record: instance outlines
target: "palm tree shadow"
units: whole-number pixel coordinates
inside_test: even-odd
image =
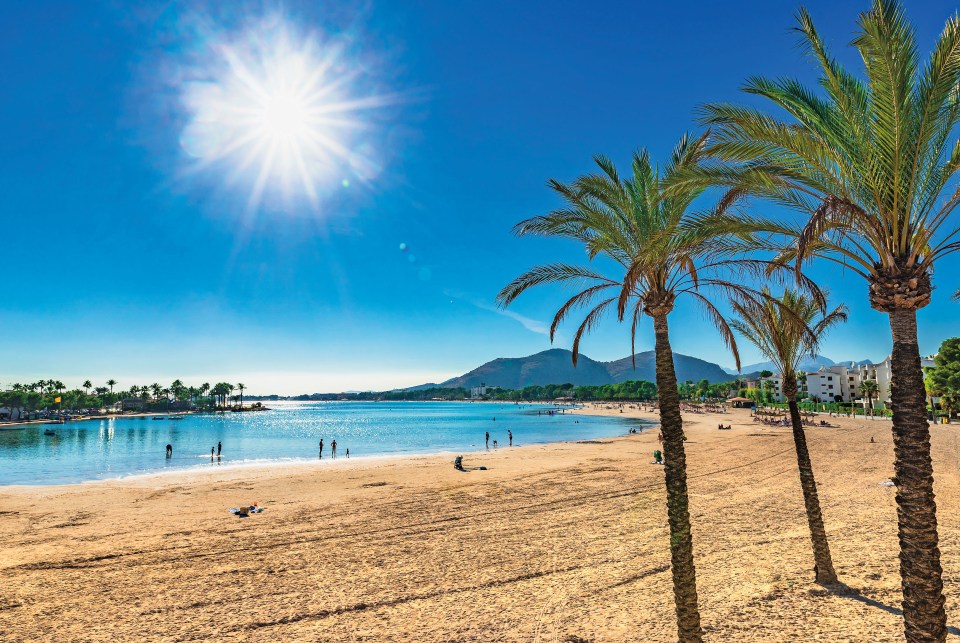
[[[837,596],[851,599],[900,617],[903,615],[902,609],[888,605],[864,595],[858,590],[853,588],[842,582],[838,582],[824,587],[828,592]],[[950,634],[956,635],[960,635],[960,628],[948,625],[947,629]]]

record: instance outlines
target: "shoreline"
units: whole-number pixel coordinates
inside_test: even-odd
[[[6,545],[0,565],[0,639],[166,640],[233,637],[254,641],[299,640],[621,640],[670,641],[674,619],[663,469],[650,463],[657,435],[647,430],[618,437],[507,447],[465,455],[466,472],[454,470],[451,454],[345,459],[290,466],[250,466],[69,485],[0,487],[0,537]],[[813,583],[811,552],[790,429],[756,424],[745,409],[722,414],[684,414],[690,502],[702,618],[711,640],[900,640],[903,622],[888,606],[900,605],[895,490],[886,484],[893,472],[890,423],[836,418],[834,428],[809,427],[806,431],[835,566],[848,591],[833,591]],[[950,426],[931,426],[937,500],[945,509],[960,503],[957,434]],[[960,608],[960,521],[947,509],[939,514],[947,613]],[[256,502],[267,510],[240,520],[226,509]],[[624,408],[624,418],[649,420],[653,415]],[[621,415],[617,409],[589,409]]]
[[[449,458],[451,465],[456,455],[464,455],[466,461],[486,454],[558,444],[574,444],[592,440],[608,440],[631,437],[625,426],[611,425],[611,434],[592,438],[586,437],[574,440],[548,440],[486,448],[478,444],[459,450],[433,450],[355,455],[349,458],[342,456],[334,460],[328,457],[322,459],[310,457],[266,458],[246,459],[237,461],[221,460],[206,462],[206,455],[196,458],[205,462],[180,466],[163,467],[153,470],[125,473],[109,477],[80,480],[69,482],[0,484],[0,491],[16,489],[61,488],[77,486],[106,485],[142,481],[146,484],[155,478],[159,481],[182,477],[181,482],[189,482],[191,477],[203,478],[223,473],[244,472],[252,475],[279,470],[288,471],[292,474],[336,467],[348,468],[344,463],[376,463],[380,461],[397,461],[423,459]],[[115,418],[125,417],[133,419],[140,417],[152,417],[156,414],[140,414],[125,416],[110,416]],[[637,419],[646,423],[654,421],[644,418],[610,417],[624,421]],[[602,416],[602,413],[587,413],[582,415]],[[578,410],[567,408],[567,412],[572,415]],[[656,423],[643,425],[652,428],[660,423]],[[234,479],[231,475],[225,479]]]

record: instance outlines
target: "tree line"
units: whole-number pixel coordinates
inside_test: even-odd
[[[157,383],[146,385],[131,385],[124,389],[116,389],[118,382],[111,378],[101,386],[96,386],[88,379],[78,388],[68,390],[61,380],[49,379],[26,384],[14,383],[7,390],[0,392],[0,407],[23,409],[28,413],[45,409],[96,410],[107,408],[125,400],[136,400],[139,406],[148,409],[160,410],[169,408],[177,403],[187,403],[198,408],[224,408],[233,403],[242,406],[245,384],[222,382],[214,384],[204,383],[198,386],[186,386],[181,379],[174,380],[168,387]]]

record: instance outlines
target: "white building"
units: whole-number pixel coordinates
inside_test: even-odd
[[[786,401],[783,392],[782,386],[783,382],[780,373],[767,377],[763,377],[756,380],[747,381],[747,388],[753,388],[762,390],[766,390],[766,382],[772,382],[772,389],[770,389],[774,401],[778,403],[782,403]],[[797,382],[798,392],[798,399],[804,399],[806,396],[806,384],[799,378]]]
[[[842,365],[835,365],[828,367],[822,366],[817,371],[806,373],[807,395],[809,399],[820,402],[851,402],[852,391],[856,391],[857,377],[854,370]]]
[[[825,403],[837,401],[848,402],[858,401],[865,405],[868,401],[860,394],[860,385],[867,380],[877,381],[878,393],[873,400],[873,404],[882,404],[890,402],[890,384],[892,377],[891,362],[889,357],[879,364],[866,364],[858,365],[854,363],[822,367],[818,371],[806,373],[808,398]],[[932,357],[921,358],[921,366],[925,368],[934,366]]]

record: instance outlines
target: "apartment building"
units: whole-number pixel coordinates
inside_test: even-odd
[[[889,357],[879,364],[838,364],[831,366],[822,366],[816,371],[803,373],[798,380],[799,400],[808,399],[820,402],[859,402],[866,404],[866,399],[861,396],[860,389],[861,382],[874,379],[878,385],[878,395],[873,398],[874,405],[888,403],[890,399],[890,384],[892,377]],[[785,402],[782,390],[782,379],[779,373],[772,376],[747,381],[747,388],[756,389],[763,389],[768,381],[772,383],[772,392],[774,400],[778,402]],[[920,359],[923,368],[934,366],[933,356]]]

